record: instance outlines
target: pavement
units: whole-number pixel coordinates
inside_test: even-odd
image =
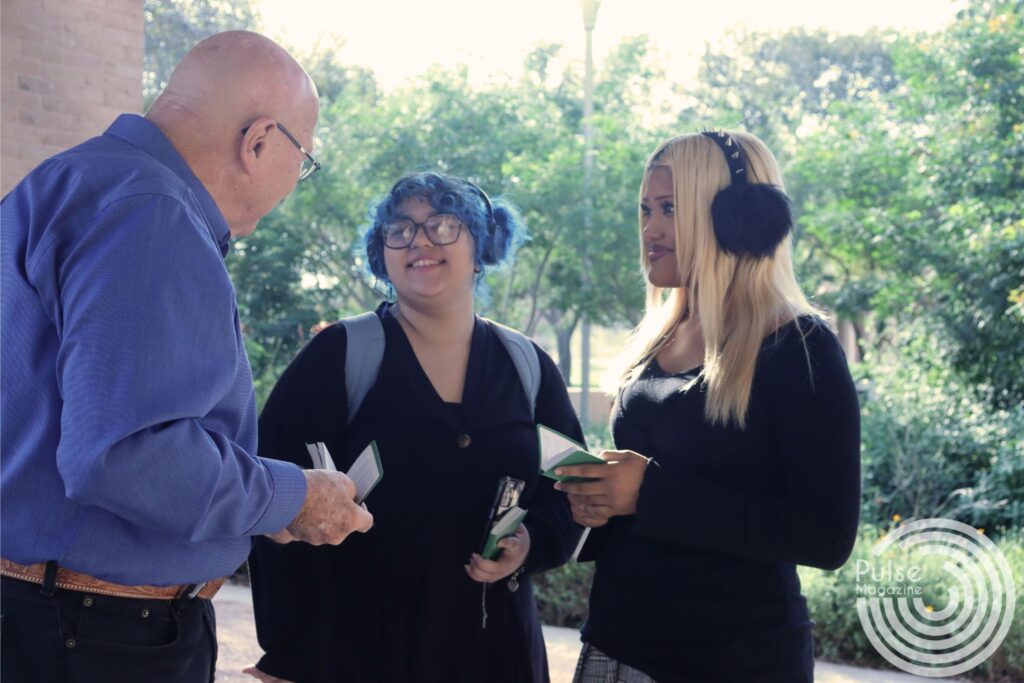
[[[218,683],[255,683],[256,679],[241,673],[242,669],[256,662],[262,653],[256,639],[250,590],[246,585],[225,584],[214,599],[216,611],[219,649],[216,679]],[[547,648],[551,683],[571,683],[576,661],[581,646],[578,630],[544,625],[543,629]],[[934,683],[935,679],[888,671],[881,671],[834,664],[818,661],[815,668],[815,683]],[[968,683],[963,680],[944,679],[946,683]]]

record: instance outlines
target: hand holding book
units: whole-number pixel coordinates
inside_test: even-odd
[[[567,493],[574,519],[577,523],[587,527],[602,527],[611,517],[635,514],[640,490],[648,465],[657,463],[652,459],[629,450],[613,451],[601,451],[602,465],[557,466],[556,473],[568,477],[555,484],[555,489]]]
[[[463,566],[471,579],[483,583],[493,583],[515,574],[524,564],[530,549],[530,536],[527,527],[520,522],[513,535],[502,538],[497,544],[499,554],[492,560],[485,559],[480,553],[473,553],[468,564]],[[510,586],[510,590],[515,590]]]
[[[371,441],[356,459],[346,474],[352,481],[356,488],[355,502],[361,505],[373,488],[383,479],[383,470],[379,453],[375,441]],[[310,455],[314,469],[321,469],[331,471],[338,471],[331,455],[323,442],[306,443],[306,448]]]
[[[505,476],[499,480],[495,497],[485,525],[483,539],[481,543],[480,556],[487,560],[494,560],[501,552],[499,542],[503,539],[514,535],[528,512],[518,506],[519,499],[525,487],[525,481],[516,478]]]
[[[605,460],[587,451],[583,445],[559,432],[544,425],[537,425],[540,459],[540,470],[543,475],[559,481],[580,481],[585,480],[578,476],[557,474],[555,470],[565,466],[590,464],[591,465],[605,465]]]
[[[499,544],[501,540],[514,535],[524,520],[528,511],[515,506],[508,510],[494,523],[480,552],[480,556],[488,560],[494,560],[501,554],[502,548]]]
[[[526,528],[522,523],[528,511],[518,506],[520,496],[525,487],[525,481],[507,476],[499,480],[495,498],[486,522],[480,551],[471,556],[469,564],[465,565],[466,572],[473,580],[485,583],[492,583],[513,574],[523,565],[530,548],[530,537]],[[510,584],[511,591],[516,589]]]

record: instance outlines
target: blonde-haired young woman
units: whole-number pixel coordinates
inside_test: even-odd
[[[657,147],[644,170],[640,201],[641,262],[649,282],[646,312],[634,335],[611,424],[617,450],[602,453],[607,465],[565,467],[564,473],[592,479],[556,485],[569,494],[576,521],[594,529],[581,557],[597,562],[576,682],[596,681],[813,681],[812,622],[800,590],[796,564],[834,569],[846,562],[855,539],[859,506],[859,405],[839,342],[798,287],[793,271],[790,205],[776,160],[761,140],[742,132],[713,131],[674,138]]]

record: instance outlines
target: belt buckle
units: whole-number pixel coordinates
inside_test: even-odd
[[[192,585],[186,588],[184,592],[187,598],[193,599],[206,587],[208,582],[204,581],[204,582]]]

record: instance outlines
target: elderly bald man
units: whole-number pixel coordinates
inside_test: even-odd
[[[254,535],[332,545],[372,524],[370,513],[355,504],[353,483],[342,473],[301,470],[293,464],[257,457],[254,390],[240,330],[235,296],[224,262],[230,238],[246,235],[317,165],[310,153],[318,112],[317,89],[301,66],[279,45],[252,32],[225,32],[202,41],[185,57],[146,116],[121,115],[103,135],[53,157],[31,172],[2,202],[0,323],[3,329],[0,521],[3,617],[0,676],[4,681],[213,681],[216,653],[212,597],[221,581],[246,559]]]

